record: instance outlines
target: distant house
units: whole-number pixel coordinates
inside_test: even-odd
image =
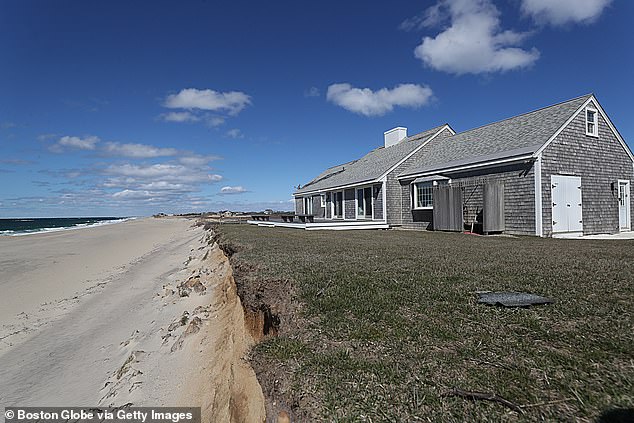
[[[307,229],[349,229],[398,227],[457,231],[470,230],[487,233],[503,233],[545,236],[574,236],[583,234],[612,233],[631,230],[633,201],[630,192],[634,174],[634,156],[595,97],[591,94],[457,134],[446,124],[409,137],[406,128],[399,127],[384,133],[385,144],[359,159],[327,169],[294,192],[296,214],[315,216],[315,222],[301,225]]]

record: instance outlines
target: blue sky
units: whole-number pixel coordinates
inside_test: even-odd
[[[21,1],[0,1],[0,217],[126,215],[230,209],[291,209],[292,187],[308,181],[326,167],[355,159],[381,144],[384,130],[405,125],[411,134],[448,122],[458,132],[594,91],[626,141],[633,141],[634,54],[632,49],[634,2],[622,0],[465,0],[365,2],[319,1],[232,2],[194,1]]]

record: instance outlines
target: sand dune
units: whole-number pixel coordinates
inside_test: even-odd
[[[202,406],[204,421],[263,421],[262,392],[253,372],[242,359],[250,343],[228,261],[220,249],[209,243],[209,237],[202,229],[191,226],[191,221],[172,219],[144,219],[114,225],[64,232],[0,239],[0,264],[3,270],[0,284],[0,404],[23,406],[119,406],[125,404],[140,406]]]

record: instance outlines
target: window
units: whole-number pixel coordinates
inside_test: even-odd
[[[367,187],[358,189],[357,190],[357,218],[372,218],[372,187]]]
[[[312,197],[304,197],[304,214],[311,215],[309,214],[313,214],[313,207]]]
[[[433,186],[432,182],[423,182],[421,183],[417,183],[413,185],[414,196],[413,197],[413,203],[414,209],[429,209],[433,208]]]
[[[326,194],[321,194],[320,199],[321,197],[321,207],[324,208],[326,207]]]
[[[594,136],[598,136],[598,114],[596,109],[586,108],[586,135]]]

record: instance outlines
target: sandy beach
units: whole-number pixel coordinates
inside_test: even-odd
[[[204,421],[262,421],[261,391],[253,372],[242,359],[251,341],[244,329],[243,311],[237,296],[228,259],[201,228],[193,227],[191,220],[150,218],[85,229],[16,237],[0,237],[0,371],[0,405],[5,406],[120,406],[126,404],[137,406],[202,406]],[[241,404],[240,410],[231,409],[231,405]],[[250,398],[241,403],[235,398]]]

